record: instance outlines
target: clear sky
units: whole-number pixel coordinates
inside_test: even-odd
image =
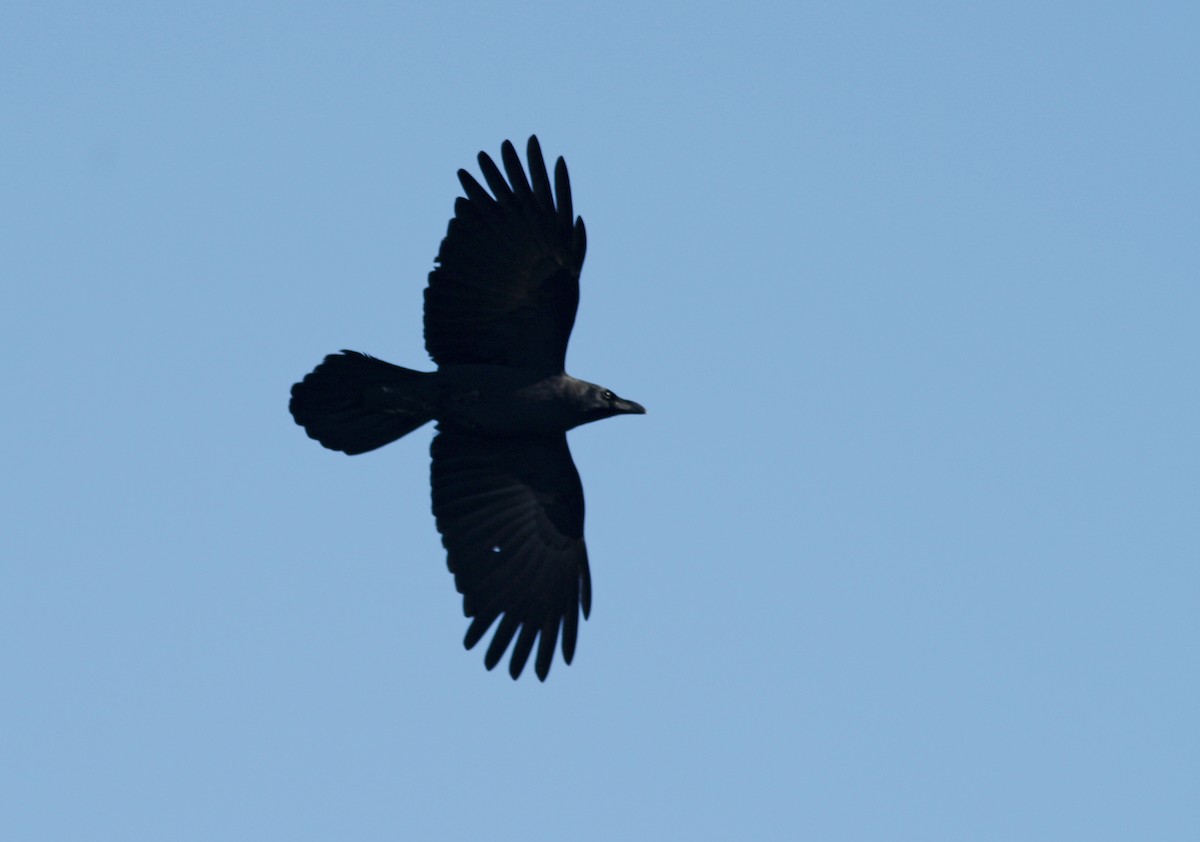
[[[0,208],[3,560],[0,576],[0,837],[15,840],[922,840],[1191,840],[1200,838],[1200,443],[1200,13],[1194,3],[25,3],[0,5]],[[454,172],[536,131],[548,157],[566,156],[590,244],[568,370],[645,404],[650,413],[580,428],[569,437],[586,488],[595,602],[573,665],[515,682],[460,645],[466,626],[429,509],[427,428],[378,452],[348,459],[312,443],[287,415],[288,388],[327,353],[346,347],[423,368],[422,289],[459,188]]]

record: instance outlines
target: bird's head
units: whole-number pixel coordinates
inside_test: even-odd
[[[577,397],[577,406],[582,412],[585,417],[583,424],[622,414],[645,414],[646,410],[643,406],[633,401],[621,398],[613,392],[605,387],[589,383],[583,383],[585,387]]]

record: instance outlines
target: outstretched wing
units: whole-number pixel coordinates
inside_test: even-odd
[[[570,664],[574,654],[581,605],[584,618],[590,613],[591,587],[586,548],[583,538],[584,503],[581,483],[568,448],[565,434],[496,438],[443,430],[432,440],[432,507],[459,593],[464,595],[464,614],[472,619],[463,644],[470,650],[496,621],[500,621],[485,655],[486,668],[493,669],[515,637],[509,672],[515,680],[520,674],[539,637],[535,666],[539,680],[547,678],[561,627],[563,660]]]
[[[557,372],[563,371],[566,349],[575,317],[579,294],[578,281],[586,250],[586,234],[582,218],[574,219],[568,171],[562,157],[556,161],[553,190],[538,142],[535,136],[528,141],[529,182],[511,141],[502,145],[502,160],[508,181],[487,153],[479,153],[479,164],[491,195],[464,169],[457,173],[467,196],[458,198],[425,292],[425,340],[428,353],[438,365],[484,363]]]

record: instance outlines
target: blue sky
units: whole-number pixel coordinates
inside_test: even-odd
[[[0,12],[2,334],[4,558],[0,574],[0,783],[4,837],[23,840],[630,839],[1177,840],[1198,838],[1200,526],[1200,120],[1195,7],[1182,3],[828,3],[8,4]],[[460,646],[466,625],[429,510],[427,429],[376,453],[348,459],[310,442],[286,413],[289,386],[329,352],[347,347],[422,368],[421,292],[459,189],[454,171],[536,131],[548,156],[565,155],[590,244],[568,370],[646,404],[650,414],[581,428],[569,437],[586,488],[595,602],[573,665],[515,683]]]

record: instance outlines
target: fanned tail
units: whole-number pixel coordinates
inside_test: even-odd
[[[411,370],[353,351],[328,355],[317,368],[292,387],[289,408],[297,424],[304,427],[308,435],[327,448],[350,454],[367,452],[394,441],[430,421],[434,417],[432,379],[435,375]]]

